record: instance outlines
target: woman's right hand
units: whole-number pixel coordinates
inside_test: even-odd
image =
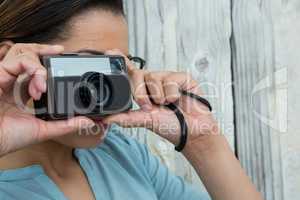
[[[16,101],[14,90],[15,84],[20,76],[24,76],[28,77],[28,81],[26,84],[26,88],[20,95],[24,102],[27,102],[31,97],[35,100],[40,99],[42,93],[46,92],[46,86],[47,72],[40,62],[39,57],[43,55],[53,55],[62,53],[64,49],[62,46],[31,44],[15,44],[10,47],[0,58],[3,56],[3,58],[0,62],[0,157],[11,152],[18,150],[27,146],[77,131],[81,128],[89,127],[94,125],[93,121],[84,117],[78,117],[63,121],[47,122],[37,118],[20,107]]]

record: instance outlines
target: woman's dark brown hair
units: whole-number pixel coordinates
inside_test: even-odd
[[[23,43],[45,43],[54,40],[65,39],[68,35],[68,19],[86,10],[96,8],[109,11],[115,14],[124,15],[122,0],[0,0],[0,42],[6,40],[10,40],[16,43],[20,42]]]

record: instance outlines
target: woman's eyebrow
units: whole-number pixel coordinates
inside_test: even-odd
[[[78,54],[82,53],[86,53],[94,55],[105,55],[105,53],[101,51],[99,51],[92,49],[80,49],[80,50],[73,52],[76,53],[80,53]],[[129,54],[129,55],[126,56],[129,58],[133,57]]]
[[[76,53],[86,53],[96,55],[104,55],[104,52],[95,50],[93,49],[82,49],[75,52]]]

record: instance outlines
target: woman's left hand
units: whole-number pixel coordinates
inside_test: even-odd
[[[151,72],[144,70],[136,69],[132,62],[118,50],[113,50],[106,53],[110,55],[122,55],[126,59],[126,63],[128,67],[128,71],[131,81],[133,95],[135,100],[141,109],[139,110],[131,111],[110,116],[104,119],[103,122],[107,124],[115,123],[123,127],[129,128],[136,127],[143,127],[147,128],[176,145],[180,142],[180,124],[174,112],[164,106],[171,103],[176,103],[176,104],[183,114],[187,123],[189,131],[187,145],[192,145],[201,135],[208,134],[218,134],[219,132],[218,126],[211,113],[205,105],[190,97],[181,95],[182,90],[199,95],[202,95],[197,82],[189,75],[185,73],[173,72]]]
[[[261,194],[256,189],[236,158],[229,145],[224,135],[219,134],[219,128],[211,113],[207,107],[195,99],[180,94],[180,90],[182,90],[199,95],[203,95],[198,87],[198,83],[185,73],[165,72],[150,72],[136,69],[128,59],[126,59],[132,83],[132,89],[135,99],[140,106],[142,110],[132,111],[111,116],[104,120],[107,123],[116,123],[124,127],[144,127],[148,128],[162,137],[167,139],[175,145],[178,145],[180,140],[180,127],[176,115],[163,105],[175,102],[183,114],[187,123],[188,129],[188,139],[185,147],[182,152],[183,154],[192,165],[207,189],[213,199],[217,200],[224,199],[241,199],[262,200]],[[115,51],[108,53],[115,54],[121,54]],[[235,188],[239,184],[239,191]]]

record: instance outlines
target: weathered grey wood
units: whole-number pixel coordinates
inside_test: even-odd
[[[272,7],[272,14],[274,23],[275,39],[276,65],[286,68],[288,84],[288,90],[285,90],[288,97],[288,133],[280,135],[282,165],[283,171],[283,179],[284,199],[291,200],[299,199],[300,193],[300,125],[299,121],[300,109],[300,94],[299,90],[300,80],[300,71],[299,67],[300,61],[300,39],[299,35],[300,27],[299,20],[300,22],[300,2],[297,0],[289,0],[281,1],[277,0]]]
[[[233,22],[234,38],[233,43],[235,92],[236,96],[236,126],[239,156],[243,165],[267,200],[292,200],[299,199],[300,193],[300,142],[298,117],[300,112],[298,100],[299,94],[298,84],[299,80],[299,58],[300,42],[299,38],[300,2],[296,0],[263,0],[259,1],[239,0],[233,0]],[[287,96],[291,107],[287,111]],[[289,79],[289,87],[287,91],[287,83]]]
[[[209,95],[214,107],[217,112],[215,114],[219,121],[221,126],[228,137],[229,142],[233,145],[233,108],[231,84],[230,49],[231,22],[230,19],[230,0],[132,0],[125,0],[125,5],[130,31],[130,49],[132,54],[146,58],[149,70],[169,70],[186,71],[192,73]],[[189,181],[195,183],[199,181],[197,177],[188,163],[183,161],[182,156],[174,152],[173,147],[152,134],[139,129],[131,134],[149,145],[153,152],[160,156],[167,165],[171,169]]]
[[[277,171],[273,171],[273,161],[280,161],[279,155],[273,153],[272,145],[279,146],[277,135],[268,124],[264,124],[254,113],[254,110],[261,115],[271,115],[270,105],[276,97],[273,73],[276,69],[275,65],[273,25],[271,16],[270,7],[266,5],[267,1],[263,1],[233,0],[233,30],[234,38],[233,43],[234,49],[233,53],[234,57],[234,83],[236,102],[236,126],[239,156],[243,165],[260,191],[262,191],[266,199],[274,200],[283,198],[281,187],[282,177],[275,174],[281,174],[281,166]],[[259,82],[268,76],[272,82],[271,87],[263,90],[259,93],[253,93],[253,90]],[[273,187],[277,185],[280,187]]]
[[[238,0],[232,0],[232,20],[234,33],[232,43],[234,86],[236,106],[236,126],[238,150],[240,159],[247,172],[260,190],[265,196],[267,200],[294,200],[299,197],[300,179],[300,124],[297,120],[300,110],[298,98],[300,95],[298,87],[299,83],[300,43],[298,35],[300,31],[300,2],[296,0],[262,0],[258,1]],[[219,121],[231,144],[233,144],[233,106],[231,88],[230,55],[229,39],[231,32],[231,19],[230,0],[143,0],[127,0],[125,2],[130,30],[130,42],[131,52],[147,59],[149,70],[168,70],[189,71],[199,80],[207,94],[210,94]],[[182,161],[183,157],[173,152],[173,147],[152,134],[148,134],[144,129],[132,130],[131,134],[149,145],[152,151],[160,157],[168,167],[191,182],[199,182],[188,163]],[[290,107],[287,111],[287,94]],[[286,88],[289,79],[288,94]]]

